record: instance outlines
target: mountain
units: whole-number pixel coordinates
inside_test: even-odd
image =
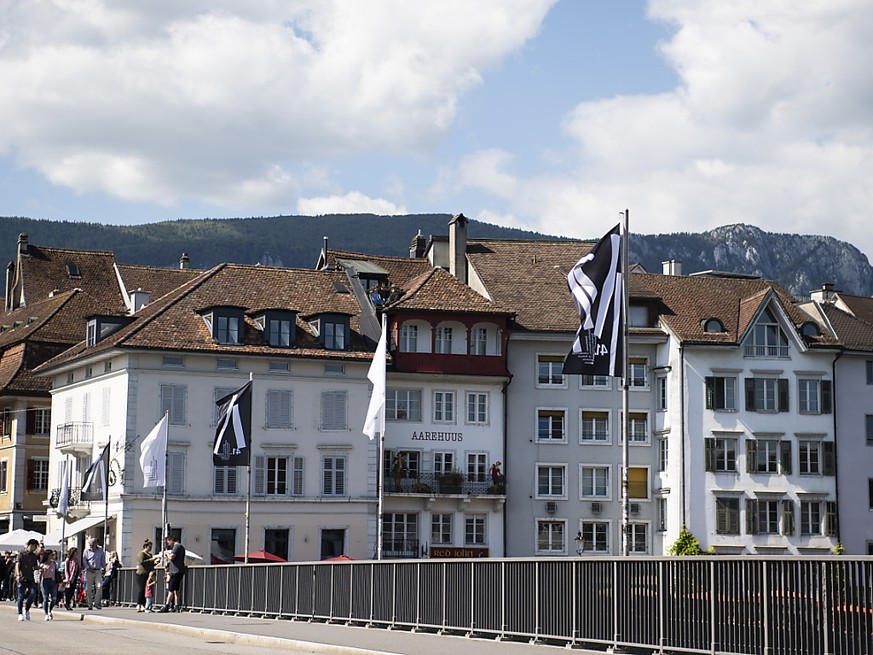
[[[19,233],[27,233],[32,244],[76,249],[112,251],[120,263],[177,267],[181,253],[188,253],[192,267],[205,269],[222,262],[231,262],[309,268],[314,265],[326,236],[336,249],[400,256],[408,255],[410,243],[415,234],[447,236],[450,214],[425,214],[398,216],[352,215],[296,216],[179,220],[131,226],[119,226],[77,222],[38,220],[20,217],[0,217],[0,252],[7,261],[13,261]],[[849,243],[825,236],[770,233],[749,225],[738,224],[720,227],[707,232],[648,235],[631,234],[630,259],[651,272],[661,271],[661,262],[672,259],[682,261],[684,273],[713,270],[754,275],[776,280],[797,297],[805,297],[825,282],[833,283],[837,290],[861,296],[873,296],[873,270],[866,256]],[[468,231],[469,238],[548,240],[562,238],[470,220]],[[593,241],[602,235],[592,234]]]

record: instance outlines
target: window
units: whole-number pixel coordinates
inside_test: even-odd
[[[452,354],[452,346],[453,328],[446,326],[440,326],[436,328],[435,339],[435,352],[442,354]]]
[[[709,376],[705,378],[706,408],[717,410],[734,411],[737,409],[736,398],[736,378],[730,377],[719,377]]]
[[[584,466],[582,469],[582,479],[581,488],[583,497],[596,498],[605,498],[609,497],[609,467],[604,467]]]
[[[284,318],[272,317],[267,319],[266,323],[267,329],[267,339],[270,346],[281,348],[286,348],[291,346],[293,341],[293,333],[294,323],[291,318]]]
[[[216,387],[213,391],[213,416],[212,421],[214,426],[218,424],[220,411],[219,401],[234,393],[237,388],[227,387]]]
[[[609,552],[609,524],[605,522],[583,522],[581,530],[583,552],[605,553]]]
[[[730,534],[735,535],[740,534],[740,515],[739,498],[735,497],[716,497],[716,534]]]
[[[632,499],[647,499],[649,496],[648,473],[648,469],[644,467],[628,467],[628,496]]]
[[[383,518],[383,553],[390,557],[410,558],[419,556],[418,547],[418,515],[414,513],[384,513]]]
[[[9,462],[8,459],[0,460],[0,494],[4,494],[8,493],[8,466]]]
[[[346,469],[346,460],[345,456],[325,456],[322,461],[322,494],[325,496],[341,496],[345,495]]]
[[[791,474],[791,443],[786,441],[758,439],[760,440],[746,440],[747,473],[763,473],[774,474],[779,473],[786,475]]]
[[[821,502],[817,501],[802,501],[800,504],[800,525],[801,535],[820,535],[822,532],[822,513]]]
[[[293,423],[293,395],[291,390],[268,390],[266,396],[266,428],[282,428],[287,429],[292,427]]]
[[[163,356],[162,361],[162,366],[169,368],[184,368],[184,358],[180,356]]]
[[[736,461],[737,438],[707,438],[705,441],[705,470],[715,472],[737,472]]]
[[[269,373],[280,374],[290,373],[290,366],[288,362],[270,361],[268,365],[268,369]]]
[[[824,502],[825,521],[824,522],[824,534],[827,536],[836,536],[838,532],[838,526],[837,503],[832,501]]]
[[[187,386],[183,385],[160,385],[160,414],[162,417],[165,413],[169,413],[169,425],[185,425],[187,422],[186,410],[187,400]]]
[[[229,467],[218,466],[213,468],[214,474],[214,478],[213,491],[215,495],[235,495],[238,493],[237,482],[237,467],[233,466]]]
[[[772,378],[749,378],[745,379],[746,407],[747,411],[766,412],[787,412],[789,408],[788,380]]]
[[[562,372],[564,357],[557,355],[538,355],[537,360],[538,372],[537,387],[554,387],[563,388],[565,385],[565,379]]]
[[[233,564],[236,551],[236,529],[232,528],[213,528],[211,531],[211,540],[210,555],[212,563],[223,564]]]
[[[798,401],[800,413],[813,414],[827,414],[831,413],[832,402],[831,397],[832,388],[830,380],[806,379],[798,379]]]
[[[452,545],[453,541],[452,532],[453,519],[454,515],[450,513],[435,514],[431,517],[432,526],[431,527],[431,543],[434,545]]]
[[[32,410],[34,418],[34,434],[39,435],[47,435],[50,433],[51,423],[51,410],[46,408],[37,408]]]
[[[565,522],[561,521],[547,520],[541,520],[537,522],[537,538],[536,551],[539,553],[561,553],[565,552],[565,533],[566,529]]]
[[[746,499],[746,510],[747,532],[750,534],[780,534],[780,527],[781,501],[777,500],[760,500]]]
[[[635,554],[646,554],[648,551],[648,542],[647,538],[648,528],[647,524],[641,523],[628,523],[628,529],[627,536],[628,552]]]
[[[666,411],[668,407],[668,395],[667,378],[664,376],[659,376],[656,380],[656,387],[657,391],[656,406],[659,411]]]
[[[469,514],[465,516],[465,545],[471,546],[474,545],[484,545],[486,542],[486,519],[485,515],[477,514]]]
[[[468,424],[488,424],[488,393],[468,392],[466,396],[467,401],[466,420]]]
[[[254,455],[254,469],[253,494],[260,496],[281,496],[294,495],[298,496],[303,494],[303,458],[283,455]]]
[[[442,452],[438,451],[433,454],[434,475],[440,476],[453,471],[454,465],[454,452]]]
[[[268,552],[288,561],[289,558],[290,530],[287,528],[269,528],[264,530],[264,549]]]
[[[537,441],[546,443],[553,442],[562,442],[566,441],[565,432],[565,418],[566,411],[562,409],[537,409]]]
[[[421,390],[397,389],[388,389],[386,395],[386,419],[393,421],[421,421]]]
[[[873,361],[865,361],[866,379],[866,385],[873,385]]]
[[[481,483],[486,482],[487,476],[487,453],[467,453],[467,481],[472,482]]]
[[[91,319],[87,322],[86,329],[86,347],[91,347],[95,345],[97,341],[97,319]]]
[[[628,325],[635,327],[651,327],[649,312],[649,307],[645,305],[630,305],[628,309]]]
[[[215,319],[214,338],[221,344],[233,345],[241,343],[241,330],[242,320],[239,316],[223,314],[216,314]]]
[[[587,410],[582,410],[581,421],[581,439],[583,443],[608,443],[610,440],[609,427],[609,414],[607,411]]]
[[[46,459],[39,459],[35,458],[28,460],[27,473],[27,489],[31,492],[42,492],[47,491],[48,487],[49,473],[49,461]]]
[[[326,363],[324,366],[324,376],[341,376],[345,375],[345,369],[344,365],[340,364],[334,364]]]
[[[418,326],[406,323],[401,325],[399,335],[399,350],[402,352],[417,352],[418,344]]]
[[[663,497],[656,498],[656,508],[657,530],[660,532],[666,532],[667,528],[667,499]]]
[[[167,474],[167,495],[185,495],[185,477],[186,459],[184,451],[168,451],[167,455],[168,459]]]
[[[216,368],[223,370],[239,370],[238,362],[236,359],[218,358],[216,362]]]
[[[451,423],[455,423],[455,393],[451,391],[435,391],[433,396],[434,422]]]
[[[421,452],[412,450],[390,450],[386,449],[383,453],[383,469],[386,477],[389,476],[395,481],[395,491],[400,491],[402,486],[397,483],[405,479],[412,480],[417,480],[420,478],[421,466]]]
[[[766,310],[755,326],[748,342],[745,346],[745,356],[763,358],[781,358],[788,357],[788,341],[785,334],[776,322],[770,311]]]
[[[865,415],[865,422],[866,444],[868,446],[873,446],[873,415]]]
[[[485,356],[487,353],[488,333],[486,328],[480,327],[472,328],[471,335],[471,354]]]
[[[277,496],[283,496],[287,494],[288,488],[288,457],[266,457],[266,495]]]
[[[821,457],[822,443],[819,441],[812,441],[800,440],[798,449],[799,453],[798,471],[802,474],[821,474]]]
[[[321,429],[324,431],[336,431],[347,430],[347,420],[346,416],[347,400],[347,391],[324,391],[321,395]]]
[[[629,386],[632,388],[648,388],[647,361],[645,358],[629,358],[628,367],[629,365]]]
[[[658,440],[658,450],[659,448],[658,457],[659,471],[667,471],[669,460],[669,442],[667,438],[663,438]]]
[[[560,497],[565,497],[565,465],[537,465],[537,498]]]
[[[649,443],[648,424],[648,416],[644,413],[635,413],[631,412],[629,415],[629,423],[628,427],[629,437],[629,443]]]
[[[347,341],[349,328],[347,323],[338,321],[325,320],[323,324],[323,339],[324,347],[329,350],[345,350]]]

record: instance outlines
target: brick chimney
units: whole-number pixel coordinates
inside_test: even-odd
[[[190,259],[187,253],[183,252],[181,255],[179,265],[180,269],[188,269],[190,266]]]
[[[467,244],[467,226],[468,220],[461,212],[452,218],[449,224],[449,272],[464,284],[467,284],[466,248]]]

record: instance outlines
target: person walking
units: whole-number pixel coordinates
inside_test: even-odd
[[[102,573],[106,565],[105,552],[102,547],[98,544],[96,538],[92,537],[88,541],[88,547],[83,551],[82,562],[82,566],[85,572],[85,593],[87,605],[89,610],[98,609],[102,608],[101,600],[102,580]]]
[[[35,574],[39,566],[39,562],[35,552],[40,543],[35,539],[30,539],[27,543],[25,549],[20,552],[15,567],[17,587],[17,597],[18,621],[30,620],[29,608],[35,603],[36,595]]]
[[[181,588],[182,582],[186,569],[185,561],[186,551],[183,545],[176,540],[174,536],[170,535],[167,537],[168,559],[167,570],[169,575],[169,579],[167,585],[167,602],[159,612],[182,611],[182,601]]]
[[[152,554],[153,541],[146,539],[143,544],[142,550],[136,555],[136,576],[138,593],[136,611],[141,612],[146,610],[147,603],[146,598],[147,582],[150,578],[150,574],[154,572],[156,564],[156,559]]]
[[[78,548],[72,547],[68,552],[64,567],[65,593],[64,591],[65,606],[67,610],[71,610],[75,608],[76,604],[76,599],[81,573],[81,566],[78,555]]]
[[[58,569],[55,550],[47,550],[44,554],[40,567],[41,580],[40,584],[42,592],[43,602],[43,607],[46,621],[53,620],[53,616],[52,611],[57,602],[57,585],[56,578]]]

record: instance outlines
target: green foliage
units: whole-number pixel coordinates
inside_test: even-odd
[[[845,550],[844,546],[840,543],[839,543],[834,547],[833,552],[833,554],[838,556],[844,554]]]
[[[687,528],[684,524],[681,527],[679,536],[674,544],[670,546],[668,553],[675,556],[690,556],[707,554],[700,548],[698,540]]]

